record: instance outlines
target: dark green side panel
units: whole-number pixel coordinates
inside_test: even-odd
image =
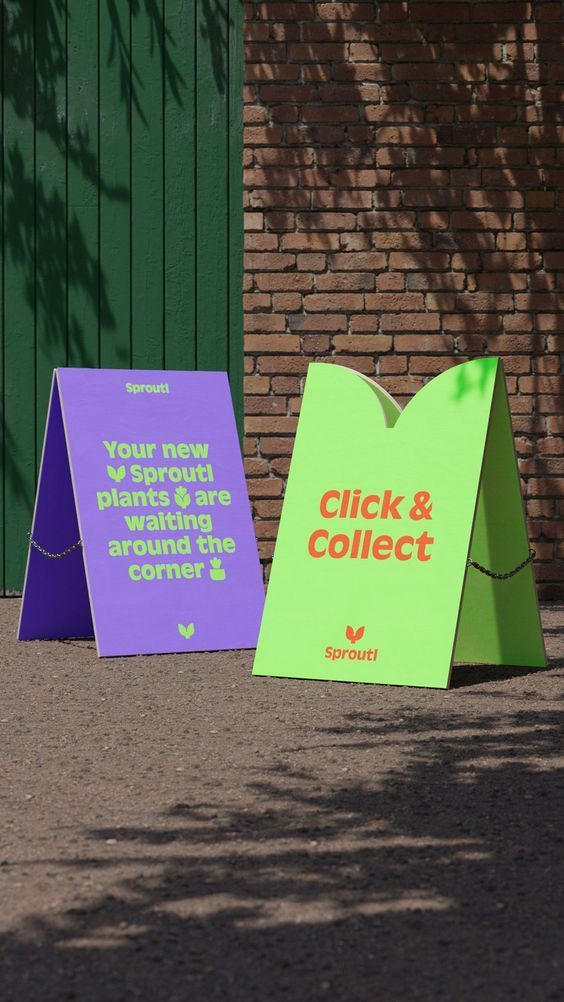
[[[238,421],[242,421],[243,340],[242,329],[242,3],[238,0],[2,0],[0,32],[2,96],[2,226],[0,299],[2,327],[1,377],[0,592],[21,591],[52,370],[56,365],[229,370]]]

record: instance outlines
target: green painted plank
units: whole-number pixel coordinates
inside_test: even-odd
[[[224,370],[228,368],[228,294],[227,271],[228,240],[227,203],[228,171],[228,106],[227,97],[228,75],[228,17],[224,6],[204,0],[197,0],[197,82],[196,105],[197,127],[197,228],[197,364],[199,369]]]
[[[4,124],[3,147],[4,170],[4,415],[5,469],[4,474],[6,541],[4,560],[6,590],[21,590],[26,553],[26,532],[30,529],[35,485],[35,332],[34,311],[35,289],[34,249],[35,241],[34,126],[35,100],[34,77],[34,21],[33,4],[4,0]]]
[[[162,368],[164,356],[163,329],[163,79],[162,67],[163,25],[163,0],[151,0],[145,4],[138,4],[132,8],[132,216],[131,224],[132,260],[132,364],[138,368]]]
[[[82,0],[67,0],[68,119],[67,124],[68,148],[68,214],[67,219],[68,259],[68,359],[70,365],[95,366],[99,364],[98,298],[99,292],[98,237],[98,97],[97,4],[92,0],[88,4]]]
[[[128,368],[131,364],[131,324],[130,237],[131,201],[130,178],[131,102],[130,23],[129,5],[116,0],[101,0],[99,7],[99,30],[100,48],[99,71],[100,189],[100,354],[102,367]]]
[[[40,460],[53,368],[67,363],[67,268],[66,187],[67,175],[66,146],[66,6],[64,2],[46,4],[36,0],[35,59],[36,112],[35,123],[35,176],[36,222],[35,267],[36,294],[35,301],[36,327],[36,429],[35,448],[37,469]]]
[[[165,72],[164,213],[165,239],[164,253],[165,335],[165,366],[174,369],[194,369],[196,365],[196,333],[195,152],[195,137],[196,125],[194,113],[195,83],[195,5],[183,0],[167,0],[165,11]]]
[[[229,235],[228,239],[229,341],[229,377],[240,438],[243,434],[243,381],[244,369],[242,292],[243,272],[243,101],[243,8],[241,0],[229,0],[229,115],[228,148],[229,177],[228,182],[228,217]]]

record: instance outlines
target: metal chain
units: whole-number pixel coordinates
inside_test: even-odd
[[[467,566],[472,567],[489,577],[499,580],[505,580],[514,576],[534,559],[535,555],[535,551],[530,548],[527,558],[510,571],[503,573],[497,573],[485,567],[469,557]],[[79,540],[68,548],[58,553],[53,553],[40,546],[33,538],[30,532],[27,536],[31,545],[43,555],[51,559],[61,559],[68,555],[78,548],[82,546],[82,540]]]
[[[50,552],[39,545],[33,538],[31,532],[26,535],[31,545],[43,555],[52,559],[60,559],[66,556],[82,545],[82,540],[79,539],[76,543],[61,552],[55,553]]]
[[[528,557],[522,562],[510,571],[503,573],[497,573],[490,570],[481,565],[469,557],[467,567],[471,566],[489,577],[499,580],[505,580],[514,576],[534,559],[535,555],[535,551],[530,548]]]

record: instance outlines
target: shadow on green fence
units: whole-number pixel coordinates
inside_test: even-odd
[[[192,116],[189,81],[179,67],[182,48],[191,40],[178,35],[177,29],[195,31],[210,50],[211,71],[218,94],[226,93],[229,67],[228,36],[231,23],[227,7],[218,0],[207,0],[166,7],[163,0],[101,0],[90,8],[87,32],[83,25],[88,13],[78,0],[4,0],[0,3],[3,99],[3,227],[4,307],[3,322],[4,368],[2,400],[6,547],[15,551],[8,570],[4,560],[4,586],[12,588],[23,567],[23,555],[8,540],[21,537],[32,509],[51,371],[54,366],[111,364],[127,368],[132,364],[132,250],[140,234],[132,232],[134,207],[139,221],[144,206],[132,196],[132,170],[137,154],[133,129],[146,130],[154,151],[165,108],[176,106]],[[155,211],[143,225],[142,239],[151,244],[159,218]],[[154,175],[164,174],[164,149],[154,162]],[[123,130],[123,152],[117,169],[114,156]],[[119,265],[124,274],[115,274],[115,246],[119,242]],[[162,80],[156,97],[151,76]],[[144,149],[147,171],[153,170]],[[154,192],[148,183],[145,198]]]

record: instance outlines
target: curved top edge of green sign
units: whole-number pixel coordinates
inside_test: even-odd
[[[403,410],[392,395],[374,379],[349,367],[321,362],[311,363],[308,369],[308,382],[317,386],[338,395],[347,380],[361,380],[374,395],[379,405],[378,409],[386,429],[393,429],[401,417],[402,427],[406,421],[418,420],[422,408],[425,413],[431,408],[435,412],[457,404],[470,396],[490,397],[495,377],[502,362],[497,356],[487,356],[454,365],[440,373],[424,385],[407,403]]]

